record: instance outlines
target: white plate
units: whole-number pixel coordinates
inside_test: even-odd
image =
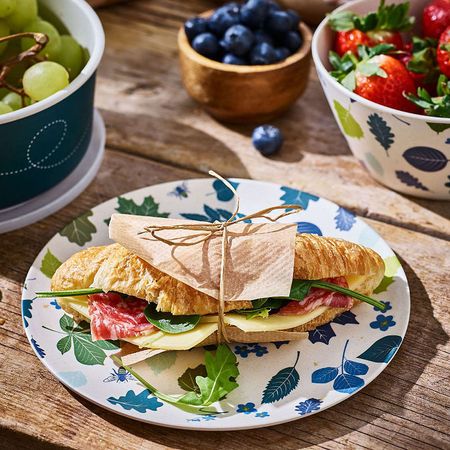
[[[87,399],[114,412],[149,423],[172,427],[202,430],[231,430],[263,427],[297,419],[330,407],[345,400],[377,377],[391,360],[403,340],[408,324],[410,308],[409,290],[405,274],[393,252],[380,236],[353,214],[328,201],[306,193],[278,185],[248,180],[234,180],[241,199],[241,212],[247,214],[272,205],[299,203],[305,210],[287,220],[299,222],[298,230],[342,238],[371,247],[385,259],[387,270],[384,290],[375,296],[389,303],[389,310],[383,314],[367,304],[361,304],[328,324],[319,328],[302,341],[240,345],[230,346],[237,356],[240,371],[239,386],[217,407],[223,414],[203,415],[186,412],[155,398],[123,369],[118,372],[108,355],[115,352],[95,347],[96,360],[84,361],[98,364],[82,364],[76,360],[74,339],[71,348],[62,355],[56,344],[68,335],[59,324],[64,314],[53,299],[34,299],[35,291],[50,289],[50,277],[57,265],[82,248],[109,243],[107,221],[114,211],[147,215],[162,215],[208,220],[223,219],[233,210],[234,200],[218,181],[203,179],[167,183],[141,189],[103,203],[77,219],[52,238],[37,257],[28,274],[23,292],[23,315],[25,330],[34,350],[41,361],[63,384]],[[140,364],[137,368],[162,392],[173,394],[182,392],[176,381],[188,367],[195,367],[203,361],[203,348],[186,352],[166,352]],[[277,381],[284,389],[274,389]]]
[[[104,122],[99,112],[95,109],[94,114],[92,135],[90,143],[85,155],[72,173],[54,187],[35,197],[27,201],[15,206],[0,210],[0,233],[4,233],[27,226],[48,216],[61,209],[69,203],[84,191],[94,178],[98,171],[102,161],[104,153],[106,135]]]

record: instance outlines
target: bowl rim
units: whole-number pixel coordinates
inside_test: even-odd
[[[312,55],[314,63],[318,72],[326,78],[327,82],[329,82],[339,91],[345,95],[369,108],[375,109],[381,112],[411,119],[434,123],[450,124],[450,118],[444,118],[417,114],[406,112],[396,109],[384,106],[367,99],[347,89],[333,78],[325,67],[319,55],[318,46],[319,37],[324,31],[328,25],[329,18],[327,15],[318,26],[312,38]],[[351,9],[355,4],[364,4],[366,0],[357,0],[342,5],[331,12]]]
[[[94,33],[95,39],[93,49],[87,63],[78,76],[64,89],[52,95],[47,98],[27,107],[15,111],[0,115],[0,125],[26,118],[49,108],[65,99],[87,82],[95,72],[103,55],[105,44],[105,37],[103,28],[99,18],[91,6],[84,0],[63,0],[67,3],[70,2],[83,11],[88,20],[85,25],[94,29]]]
[[[194,50],[189,42],[184,30],[184,26],[181,26],[178,33],[178,44],[179,52],[181,52],[197,63],[215,70],[224,72],[242,74],[249,74],[264,73],[282,69],[303,59],[310,54],[312,38],[312,31],[307,25],[302,22],[299,25],[299,30],[303,38],[302,46],[296,52],[280,62],[274,64],[262,65],[241,65],[227,64],[210,59],[200,54]],[[207,16],[211,14],[213,10],[208,10],[198,16]]]

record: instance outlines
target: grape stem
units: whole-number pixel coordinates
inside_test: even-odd
[[[24,32],[2,37],[0,37],[0,44],[11,40],[25,38],[30,38],[34,40],[35,44],[28,49],[0,63],[0,88],[4,87],[5,88],[20,95],[22,100],[22,106],[25,106],[25,99],[26,95],[23,88],[17,88],[6,81],[7,76],[13,67],[26,60],[32,61],[38,59],[38,55],[47,44],[49,40],[48,36],[46,34],[35,32]]]

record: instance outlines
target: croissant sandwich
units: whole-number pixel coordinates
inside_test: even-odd
[[[216,343],[218,339],[218,300],[162,272],[119,244],[113,244],[108,246],[92,247],[75,254],[59,267],[51,281],[52,296],[57,297],[58,304],[77,321],[89,320],[93,340],[121,339],[142,348],[170,350],[185,350],[198,346]],[[352,308],[362,300],[375,305],[380,303],[369,297],[382,280],[384,272],[384,262],[376,252],[359,245],[338,239],[298,233],[295,240],[295,255],[293,281],[290,296],[250,300],[225,301],[221,326],[225,328],[223,334],[229,341],[246,343],[294,340],[304,337],[305,333],[329,322]]]

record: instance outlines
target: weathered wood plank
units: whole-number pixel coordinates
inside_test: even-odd
[[[299,421],[251,432],[204,433],[173,430],[142,424],[105,411],[74,395],[55,380],[34,355],[23,332],[19,305],[21,285],[29,266],[46,241],[66,223],[82,212],[111,197],[146,185],[183,178],[197,177],[198,173],[178,169],[114,151],[108,151],[98,177],[78,199],[59,213],[25,229],[0,236],[0,315],[5,321],[0,327],[0,371],[8,376],[0,377],[0,424],[7,432],[1,434],[7,448],[40,448],[41,442],[72,448],[121,449],[166,448],[206,449],[213,448],[241,448],[296,449],[305,447],[318,449],[379,448],[427,449],[446,448],[450,439],[450,378],[449,341],[450,325],[447,319],[450,305],[445,274],[448,270],[450,243],[415,232],[372,220],[368,221],[392,246],[402,260],[411,286],[412,304],[411,322],[404,344],[392,363],[378,378],[359,394],[332,409]]]
[[[100,12],[107,38],[107,50],[99,75],[97,102],[107,122],[109,145],[113,148],[177,166],[205,172],[211,167],[225,175],[274,181],[310,191],[335,201],[361,215],[445,238],[450,238],[450,204],[443,201],[425,201],[408,198],[391,191],[374,181],[351,154],[331,114],[314,71],[311,74],[309,87],[305,94],[285,116],[274,122],[285,133],[285,144],[281,152],[273,159],[265,158],[251,147],[251,127],[226,126],[215,121],[194,105],[182,88],[177,61],[176,33],[185,18],[208,8],[212,3],[196,1],[188,4],[180,1],[155,0],[151,2],[137,1],[130,5],[122,5]]]

